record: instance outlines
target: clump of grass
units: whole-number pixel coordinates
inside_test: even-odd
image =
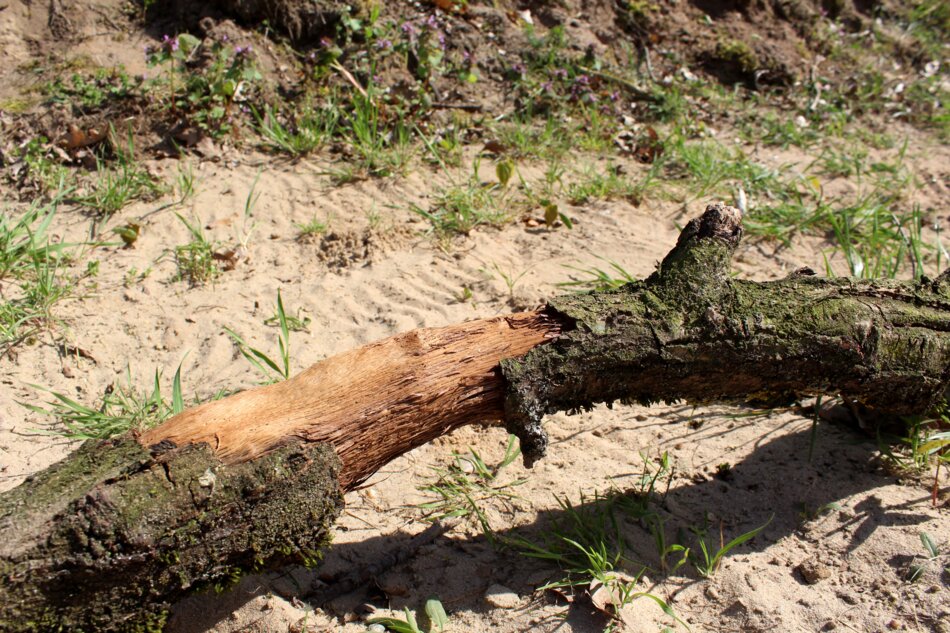
[[[493,539],[493,530],[481,505],[490,499],[507,503],[516,496],[510,489],[525,483],[526,479],[517,479],[501,483],[498,479],[499,474],[521,454],[515,435],[509,435],[506,451],[500,462],[494,466],[488,466],[474,449],[470,449],[469,454],[465,455],[454,453],[452,462],[447,468],[433,468],[435,479],[421,486],[420,490],[436,497],[434,501],[422,503],[416,506],[423,511],[426,519],[433,521],[451,517],[475,517],[488,538]]]
[[[263,115],[255,113],[258,133],[270,148],[297,157],[305,155],[325,145],[333,136],[339,126],[339,112],[338,108],[316,109],[306,106],[287,120],[283,120],[271,107],[267,106]]]
[[[320,220],[314,216],[306,222],[295,224],[298,230],[297,240],[304,241],[312,240],[326,232],[328,226],[328,222]]]
[[[734,548],[752,539],[771,523],[773,517],[770,517],[766,523],[743,534],[725,543],[721,524],[719,538],[720,546],[715,550],[708,544],[706,535],[700,531],[697,531],[698,547],[692,549],[691,559],[698,573],[705,578],[711,577],[718,569],[723,557]]]
[[[353,151],[357,163],[370,175],[376,177],[386,177],[402,173],[413,155],[410,128],[399,119],[390,126],[385,123],[371,91],[366,95],[356,94],[353,98],[353,107],[345,136]]]
[[[640,205],[642,193],[641,187],[632,183],[620,173],[619,167],[615,165],[610,165],[602,172],[589,168],[580,174],[580,179],[570,184],[568,188],[568,194],[569,200],[572,204],[581,205],[593,200],[606,199],[625,199],[636,205]]]
[[[223,273],[215,257],[215,245],[206,237],[199,221],[190,222],[181,215],[176,213],[177,217],[187,228],[192,237],[189,243],[175,247],[174,256],[178,272],[177,279],[187,281],[193,285],[197,285],[213,281]]]
[[[600,258],[609,266],[608,271],[597,267],[581,268],[570,266],[565,267],[584,275],[578,279],[557,283],[558,286],[580,291],[604,291],[618,288],[637,280],[619,264],[613,261]]]
[[[115,166],[109,166],[101,159],[97,159],[97,168],[95,177],[83,193],[76,197],[76,202],[93,213],[101,217],[111,216],[135,200],[146,200],[155,198],[164,192],[165,188],[158,179],[151,175],[146,168],[136,161],[133,141],[130,135],[127,148],[123,151],[119,151]]]
[[[545,585],[540,589],[564,589],[585,592],[593,599],[598,593],[601,597],[596,602],[607,603],[601,610],[618,619],[622,609],[637,599],[644,598],[654,601],[669,616],[677,622],[684,624],[665,601],[651,593],[637,590],[637,585],[646,568],[638,565],[627,556],[627,543],[621,528],[620,514],[623,495],[615,492],[605,495],[596,494],[594,500],[587,500],[582,496],[579,505],[574,505],[568,499],[557,498],[562,514],[541,532],[537,541],[522,536],[506,537],[504,543],[522,555],[551,562],[564,572],[565,577]]]
[[[74,291],[75,281],[64,276],[64,265],[72,255],[74,244],[50,242],[49,227],[56,213],[60,197],[47,204],[34,203],[19,216],[12,213],[0,215],[0,353],[4,353],[18,343],[29,338],[54,321],[52,313],[53,306]]]
[[[142,430],[156,426],[169,417],[184,410],[184,403],[181,384],[181,367],[180,364],[173,378],[171,401],[162,396],[161,383],[161,373],[156,370],[151,391],[140,391],[134,387],[130,369],[126,369],[125,384],[114,385],[108,389],[96,407],[88,407],[62,394],[34,385],[33,387],[49,393],[54,399],[46,403],[48,408],[25,403],[19,403],[30,410],[54,419],[63,427],[52,430],[47,429],[42,432],[80,440],[109,438],[133,430]]]
[[[52,201],[45,203],[34,201],[27,210],[18,216],[9,210],[0,214],[0,280],[10,277],[18,278],[32,270],[36,262],[64,258],[75,245],[64,243],[50,243],[49,228],[61,201],[61,195],[57,195]]]
[[[478,226],[492,226],[499,227],[509,222],[512,216],[507,207],[508,182],[512,175],[513,166],[510,162],[504,161],[498,164],[496,171],[498,182],[487,184],[481,182],[479,176],[479,162],[477,158],[473,165],[472,174],[466,182],[445,188],[437,195],[434,203],[428,211],[414,205],[410,208],[429,221],[436,236],[442,239],[446,239],[459,235],[467,235]]]

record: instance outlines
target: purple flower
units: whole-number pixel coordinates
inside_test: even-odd
[[[179,42],[177,37],[172,38],[167,34],[163,36],[162,41],[163,48],[169,53],[177,51],[179,48]]]
[[[221,38],[222,41],[225,42],[229,41],[229,38],[227,34],[223,34]]]
[[[515,73],[523,77],[526,72],[526,68],[523,64],[519,63],[512,64],[511,70]]]
[[[334,44],[333,40],[327,37],[322,37],[319,41],[319,46],[322,48],[330,48]]]
[[[438,25],[436,18],[434,14],[432,14],[425,20],[425,25],[431,29],[437,29]]]
[[[250,44],[246,46],[237,46],[235,49],[235,53],[236,57],[249,57],[253,50]]]
[[[415,27],[410,21],[406,21],[400,27],[403,32],[411,38],[415,36],[416,32],[417,32]]]
[[[376,42],[376,48],[379,50],[387,50],[392,48],[393,46],[392,42],[388,39],[382,39]]]
[[[549,82],[544,82],[541,86],[541,90],[546,93],[551,93],[553,90],[553,86],[552,82],[548,81]]]
[[[558,79],[567,79],[568,75],[568,70],[560,68],[553,71],[553,76]]]
[[[589,86],[590,82],[590,78],[586,75],[580,75],[575,78],[575,83],[580,86]]]

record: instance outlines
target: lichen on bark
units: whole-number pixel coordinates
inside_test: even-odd
[[[809,394],[838,393],[877,410],[899,414],[920,413],[931,407],[943,394],[950,365],[950,309],[947,278],[911,282],[826,279],[799,273],[781,281],[763,283],[732,279],[729,275],[730,258],[741,236],[741,212],[718,203],[684,229],[676,246],[647,280],[632,283],[614,291],[574,295],[553,300],[548,307],[555,317],[569,320],[574,327],[550,343],[501,364],[509,386],[505,406],[507,428],[521,438],[525,463],[530,465],[545,453],[546,439],[541,423],[542,416],[559,410],[586,409],[599,402],[626,401],[649,403],[660,401],[785,403]]]
[[[0,528],[5,538],[0,547],[0,631],[134,631],[160,628],[165,609],[190,590],[226,584],[245,572],[290,561],[311,560],[327,541],[330,527],[343,504],[338,482],[339,463],[333,450],[324,444],[291,443],[253,462],[224,466],[204,443],[150,453],[130,436],[105,442],[89,442],[64,460],[0,498]]]

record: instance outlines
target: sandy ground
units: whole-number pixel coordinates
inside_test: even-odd
[[[135,248],[85,248],[72,273],[98,260],[99,274],[82,282],[79,292],[57,307],[55,328],[0,359],[0,492],[64,456],[75,445],[43,432],[49,422],[20,406],[49,398],[35,384],[93,406],[110,385],[124,383],[127,370],[138,389],[147,390],[157,369],[169,394],[172,375],[181,363],[184,392],[206,398],[220,389],[251,388],[258,380],[223,329],[228,326],[260,350],[276,351],[277,329],[267,325],[280,289],[288,312],[312,319],[307,331],[292,334],[293,366],[297,371],[331,355],[413,328],[439,326],[540,305],[581,269],[615,261],[636,277],[646,276],[675,242],[679,226],[702,211],[705,199],[679,203],[657,196],[636,207],[622,201],[598,201],[575,207],[561,203],[576,225],[571,232],[513,224],[502,230],[483,229],[445,248],[425,234],[426,223],[408,207],[424,206],[448,177],[417,161],[406,177],[334,186],[321,159],[293,162],[226,148],[190,160],[197,176],[197,194],[183,206],[163,208],[172,198],[130,205],[109,221],[106,229],[140,219],[143,229]],[[945,491],[934,508],[927,476],[898,476],[886,467],[872,439],[847,427],[821,422],[809,461],[813,421],[792,412],[759,413],[736,409],[614,406],[575,416],[553,415],[546,422],[552,441],[548,457],[528,472],[517,461],[501,473],[504,480],[526,477],[510,505],[489,500],[485,510],[497,534],[531,536],[565,515],[559,499],[584,507],[601,494],[634,488],[646,464],[668,451],[675,469],[659,506],[670,539],[704,523],[726,540],[771,521],[755,539],[729,553],[712,579],[701,579],[690,564],[664,576],[649,531],[634,521],[624,525],[631,559],[649,567],[637,588],[665,599],[692,631],[950,631],[950,589],[936,564],[915,584],[905,580],[909,565],[922,559],[921,531],[950,548],[950,518]],[[349,496],[322,566],[249,577],[227,593],[197,595],[176,606],[167,628],[170,633],[310,631],[364,631],[366,616],[409,607],[418,611],[431,595],[443,600],[453,632],[514,631],[600,632],[610,623],[581,600],[567,605],[557,594],[537,588],[562,576],[556,568],[493,546],[473,520],[454,521],[421,545],[411,538],[430,527],[417,505],[433,499],[417,488],[433,480],[433,470],[474,447],[490,464],[501,459],[507,439],[500,429],[468,427],[401,457]],[[197,221],[220,247],[244,247],[248,256],[212,284],[192,287],[176,278],[173,248],[190,240],[175,212]],[[736,257],[737,274],[754,279],[776,279],[803,265],[823,271],[829,246],[815,237],[782,249],[767,243],[746,242]],[[920,185],[914,198],[946,225],[950,151],[923,140],[908,152]],[[31,59],[31,49],[11,11],[0,10],[0,61],[9,68]],[[622,631],[685,630],[645,597],[629,606]],[[83,45],[103,64],[140,59],[140,42],[110,43],[90,41]],[[84,242],[92,222],[76,210],[63,209],[54,230],[63,241]],[[761,150],[759,160],[788,169],[802,168],[812,159],[794,151]],[[327,236],[300,242],[297,225],[315,218],[329,224]],[[334,587],[375,568],[369,583],[326,601]],[[173,161],[156,161],[148,167],[171,183],[180,166]],[[526,163],[518,166],[528,180],[541,178],[543,167]],[[854,186],[840,179],[823,184],[830,196]],[[3,213],[24,208],[4,191]],[[259,196],[249,215],[244,208],[251,189]],[[469,152],[459,174],[467,174],[472,156]],[[519,279],[510,292],[502,276]]]
[[[562,290],[555,285],[576,273],[565,266],[602,265],[601,257],[618,262],[635,276],[645,276],[676,240],[676,225],[700,211],[701,204],[599,202],[569,210],[577,222],[574,231],[527,229],[522,225],[479,231],[445,251],[422,233],[425,226],[407,209],[410,201],[423,205],[442,177],[422,166],[407,178],[331,186],[320,163],[275,164],[268,157],[224,154],[217,160],[197,162],[198,194],[178,213],[199,219],[210,237],[230,246],[245,242],[249,257],[212,284],[192,288],[178,280],[168,250],[189,238],[172,209],[151,213],[165,201],[130,206],[111,222],[147,216],[136,248],[99,247],[84,258],[100,261],[100,273],[59,310],[64,322],[54,333],[88,356],[66,353],[48,335],[4,360],[0,394],[0,441],[5,489],[62,456],[71,446],[35,431],[45,423],[17,404],[44,398],[31,384],[39,384],[91,404],[129,369],[143,389],[157,367],[166,383],[180,362],[185,392],[206,396],[221,388],[251,387],[257,380],[222,329],[231,327],[260,349],[273,350],[277,331],[261,323],[273,313],[278,288],[289,311],[312,318],[308,331],[292,335],[293,365],[299,369],[335,353],[411,328],[443,325],[535,305]],[[551,455],[528,473],[516,461],[503,476],[528,478],[512,507],[488,503],[492,526],[501,534],[531,534],[562,514],[557,497],[582,505],[601,493],[633,487],[648,462],[668,450],[676,469],[661,509],[671,538],[681,529],[707,522],[729,539],[774,518],[755,540],[731,553],[711,580],[702,580],[687,566],[664,578],[649,533],[640,525],[627,526],[633,559],[651,567],[640,584],[669,603],[693,631],[947,630],[950,600],[936,567],[914,585],[902,580],[925,531],[944,544],[950,536],[946,507],[933,508],[925,481],[900,479],[883,468],[874,442],[843,427],[820,424],[812,462],[807,461],[812,421],[791,413],[749,416],[740,410],[618,406],[576,416],[550,416]],[[559,577],[557,569],[491,546],[474,522],[456,523],[443,535],[419,547],[408,540],[428,526],[416,505],[432,499],[416,489],[433,478],[432,469],[473,446],[490,464],[499,460],[506,440],[503,430],[465,429],[396,460],[350,496],[323,566],[249,578],[227,594],[197,596],[176,607],[169,632],[315,630],[361,631],[370,608],[420,609],[426,597],[438,595],[450,613],[452,631],[601,631],[606,620],[580,604],[568,607],[537,587]],[[776,253],[763,244],[745,244],[736,260],[740,274],[761,279],[776,278],[801,265],[822,266],[820,250],[806,244]],[[393,555],[407,559],[379,573],[373,584],[316,606],[307,599]],[[635,601],[628,630],[655,631],[674,623],[648,598]],[[295,225],[313,218],[326,219],[337,240],[300,243]],[[67,212],[58,230],[65,240],[80,239],[89,221]],[[258,203],[245,220],[244,203],[257,175]],[[510,275],[525,273],[510,295],[495,266]],[[341,260],[336,243],[362,244]],[[491,585],[505,586],[504,599],[485,598]],[[152,167],[169,175],[175,167],[170,161]],[[715,475],[723,462],[732,466],[727,478]],[[460,300],[463,286],[472,289],[472,299]],[[128,272],[151,270],[142,281]],[[834,507],[811,521],[808,513]]]

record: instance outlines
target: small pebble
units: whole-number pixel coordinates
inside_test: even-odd
[[[490,605],[498,608],[509,609],[517,607],[521,601],[520,597],[510,589],[504,586],[497,584],[493,584],[487,590],[484,597],[486,602]]]

